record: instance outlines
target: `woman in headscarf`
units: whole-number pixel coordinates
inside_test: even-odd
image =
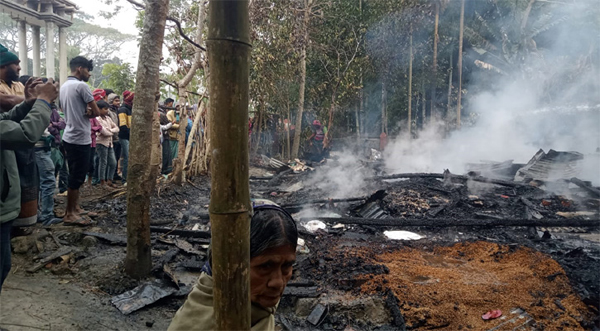
[[[292,275],[293,265],[295,263],[298,234],[295,222],[290,214],[275,204],[267,200],[253,200],[254,214],[251,220],[250,231],[250,262],[251,314],[251,329],[272,331],[275,327],[274,313],[285,288]],[[214,319],[213,298],[213,285],[212,272],[209,252],[209,258],[202,270],[200,278],[184,304],[177,312],[168,330],[172,331],[193,330],[212,330],[216,328]]]

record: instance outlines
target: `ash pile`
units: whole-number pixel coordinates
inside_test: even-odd
[[[382,170],[381,155],[373,152],[370,158],[349,162],[343,154],[299,170],[271,167],[270,174],[254,177],[254,194],[283,204],[299,220],[302,242],[297,270],[280,308],[280,322],[289,329],[358,330],[434,329],[455,330],[535,330],[552,329],[591,330],[599,327],[600,277],[600,190],[588,181],[578,179],[584,157],[581,153],[539,150],[527,164],[488,161],[468,165],[464,175],[449,172],[385,174]]]

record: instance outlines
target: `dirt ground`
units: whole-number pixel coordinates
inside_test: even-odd
[[[41,273],[29,276],[18,272],[10,275],[4,285],[0,299],[0,326],[10,331],[49,330],[63,330],[67,331],[90,330],[149,330],[148,325],[152,325],[152,329],[165,330],[168,326],[171,316],[159,310],[150,310],[142,311],[133,316],[123,316],[110,302],[110,297],[88,286],[76,283],[75,281]]]

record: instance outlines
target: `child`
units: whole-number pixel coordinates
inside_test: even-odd
[[[96,151],[99,161],[99,168],[98,174],[102,187],[115,187],[112,183],[112,179],[109,175],[107,179],[107,174],[114,174],[116,165],[116,161],[113,146],[113,135],[119,132],[119,128],[109,115],[109,104],[102,100],[97,102],[98,107],[100,110],[100,116],[97,118],[102,128],[97,134]]]

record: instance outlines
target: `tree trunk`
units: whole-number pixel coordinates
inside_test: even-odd
[[[297,116],[292,151],[292,159],[297,158],[299,153],[301,135],[302,131],[302,124],[304,107],[306,74],[306,48],[308,43],[309,33],[308,35],[309,13],[311,0],[304,0],[305,8],[304,7],[303,30],[303,37],[300,58],[300,77],[299,96]]]
[[[385,81],[382,81],[381,88],[381,119],[382,127],[381,131],[382,133],[386,133],[386,120],[387,122],[386,115],[386,98]]]
[[[449,65],[450,65],[448,73],[448,90],[447,103],[446,118],[445,125],[447,129],[445,130],[449,133],[449,126],[450,122],[449,121],[452,115],[452,109],[451,105],[452,97],[451,99],[452,91],[452,85],[453,63],[453,55],[451,51],[450,54],[450,58]]]
[[[426,125],[426,105],[427,101],[426,98],[425,79],[425,71],[423,70],[422,80],[421,89],[422,92],[421,97],[422,100],[421,105],[422,108],[421,113],[422,120],[421,125],[422,123],[422,129],[424,129]],[[425,68],[424,63],[423,64],[423,68]]]
[[[158,89],[159,83],[159,71],[169,0],[148,0],[145,14],[141,40],[135,90],[136,98],[132,113],[131,144],[130,149],[127,203],[127,252],[125,260],[125,270],[129,276],[139,279],[149,275],[152,265],[149,221],[150,219],[149,208],[155,180],[152,175],[151,153],[148,153],[148,147],[153,143],[152,127],[155,105],[155,93]]]
[[[439,38],[438,34],[439,18],[440,6],[439,2],[436,2],[435,7],[435,17],[434,34],[433,55],[433,59],[432,74],[431,85],[430,108],[430,117],[434,117],[438,115],[436,109],[435,101],[436,97],[437,69],[437,62],[438,44]]]
[[[463,47],[464,25],[464,16],[465,0],[461,0],[461,5],[459,35],[459,40],[458,63],[458,71],[459,79],[456,114],[457,118],[456,122],[457,129],[461,129],[461,111],[462,89],[462,59]]]
[[[287,116],[289,123],[288,121],[288,126],[286,129],[286,136],[287,154],[287,159],[290,160],[291,160],[291,152],[290,135],[291,119],[291,115],[289,102],[288,100],[287,107]]]
[[[257,126],[254,131],[255,133],[255,140],[254,153],[258,153],[258,151],[260,144],[262,133],[264,114],[264,108],[263,104],[259,104],[259,108],[258,117],[256,122]]]
[[[178,94],[179,98],[178,103],[180,107],[180,122],[178,144],[178,151],[177,156],[173,161],[173,182],[177,185],[181,185],[185,179],[185,175],[183,170],[187,159],[184,159],[186,147],[185,142],[187,123],[187,109],[188,97],[186,88],[192,80],[195,75],[197,70],[202,66],[202,50],[196,47],[195,48],[196,52],[191,66],[189,70],[183,78],[177,83],[178,89]],[[196,43],[201,45],[203,27],[205,15],[204,6],[201,1],[199,5],[199,10],[197,18]]]
[[[211,151],[211,198],[209,210],[211,224],[212,246],[213,296],[214,316],[217,330],[250,330],[250,281],[249,277],[250,245],[250,216],[251,211],[249,187],[248,130],[248,109],[250,41],[248,1],[236,0],[211,0],[209,7],[208,56],[211,69],[209,88],[210,93],[209,116],[210,139],[212,143]]]
[[[412,31],[411,29],[409,41],[410,42],[409,47],[409,68],[408,99],[408,129],[409,139],[412,139],[412,87],[413,65],[413,38]]]

